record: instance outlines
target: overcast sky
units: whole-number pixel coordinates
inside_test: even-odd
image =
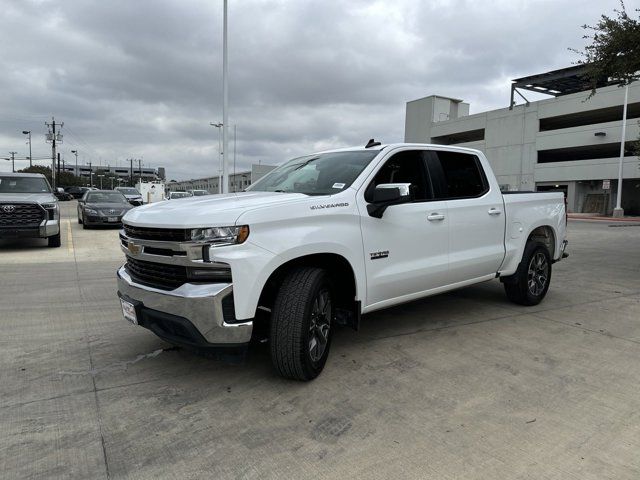
[[[403,141],[405,102],[432,94],[456,97],[471,103],[471,113],[508,106],[510,79],[568,66],[578,58],[567,47],[583,47],[581,24],[596,22],[601,13],[612,13],[618,0],[507,0],[503,1],[391,0],[382,1],[348,0],[229,0],[229,35],[230,125],[237,125],[237,170],[249,167],[251,163],[275,163],[314,150],[363,144],[371,137],[387,142]],[[0,158],[15,150],[22,159],[29,154],[22,130],[33,130],[33,157],[50,155],[44,122],[52,117],[64,122],[61,152],[67,161],[76,161],[70,150],[78,149],[80,162],[123,164],[128,157],[141,158],[146,166],[166,166],[168,178],[183,179],[218,174],[218,131],[208,123],[222,121],[222,0],[56,0],[0,0]],[[626,1],[629,10],[639,7],[640,0]],[[0,170],[11,168],[9,162],[0,161]]]

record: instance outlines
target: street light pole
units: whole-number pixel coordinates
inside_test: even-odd
[[[210,121],[210,125],[216,127],[218,130],[218,140],[219,140],[218,144],[219,162],[220,164],[218,170],[218,194],[223,193],[222,188],[222,159],[223,151],[221,145],[221,128],[223,127],[223,123],[211,123]]]
[[[223,138],[222,156],[223,160],[223,173],[222,178],[223,184],[222,193],[229,193],[228,136],[228,34],[227,19],[228,1],[224,0],[223,31],[223,118],[222,122]]]
[[[22,131],[23,134],[28,135],[29,153],[29,157],[30,167],[32,167],[32,154],[31,135],[31,131]]]
[[[79,177],[78,164],[78,151],[76,150],[71,150],[71,154],[72,152],[75,156],[76,161],[75,162],[75,170],[74,175]]]
[[[613,217],[624,217],[624,211],[621,206],[623,176],[623,166],[625,146],[627,110],[629,85],[628,82],[625,86],[625,91],[623,107],[623,114],[622,127],[620,151],[617,193],[616,206],[613,211]]]

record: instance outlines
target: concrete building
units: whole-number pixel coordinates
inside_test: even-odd
[[[133,171],[127,166],[116,167],[112,166],[88,165],[78,165],[77,170],[75,164],[65,163],[61,168],[62,171],[68,172],[78,176],[89,178],[91,171],[94,177],[94,184],[96,174],[108,172],[112,176],[128,180],[133,172],[134,182],[141,178],[144,181],[151,181],[164,180],[165,176],[165,169],[162,167],[155,168],[147,167],[138,168],[134,166]]]
[[[229,174],[229,191],[232,192],[242,191],[243,190],[276,167],[272,165],[253,164],[251,170]],[[166,191],[172,191],[206,190],[211,194],[215,194],[219,193],[219,176],[207,177],[180,181],[170,182],[166,183]]]
[[[582,66],[564,69],[514,80],[512,86],[510,107],[469,115],[469,105],[461,100],[434,95],[408,102],[406,106],[405,141],[465,146],[483,151],[490,162],[503,189],[512,190],[562,190],[567,195],[569,212],[610,214],[615,206],[620,148],[624,89],[604,81],[600,83],[596,95],[587,100],[590,91],[585,85]],[[633,141],[639,140],[640,82],[633,82],[629,88],[625,151],[623,167],[622,206],[626,215],[640,215],[640,161],[631,151]],[[514,93],[524,98],[521,89],[550,94],[552,98],[515,105]]]

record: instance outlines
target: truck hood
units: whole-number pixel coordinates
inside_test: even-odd
[[[47,193],[0,193],[0,202],[29,202],[44,203],[57,202],[57,198],[53,194]]]
[[[134,226],[166,228],[191,228],[213,226],[223,226],[234,225],[239,216],[247,210],[269,206],[290,204],[308,200],[310,197],[304,194],[296,193],[262,192],[254,192],[250,191],[228,194],[185,198],[149,204],[130,210],[122,220],[126,223]]]

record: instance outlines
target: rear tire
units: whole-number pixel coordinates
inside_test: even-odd
[[[313,267],[301,267],[292,270],[284,279],[276,297],[271,317],[270,336],[270,344],[272,363],[279,374],[286,378],[304,381],[308,381],[316,378],[325,366],[330,347],[334,311],[332,288],[325,270]]]
[[[547,248],[543,243],[532,241],[528,241],[525,247],[522,259],[515,274],[502,279],[507,297],[514,303],[526,306],[531,306],[539,304],[545,297],[550,284],[552,269],[552,260]]]
[[[61,245],[61,236],[60,231],[58,234],[50,237],[48,237],[48,247],[53,247],[53,248],[62,246]]]

